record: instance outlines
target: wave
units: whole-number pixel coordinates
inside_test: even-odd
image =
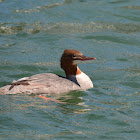
[[[64,2],[60,3],[55,3],[49,4],[42,6],[38,6],[35,8],[26,10],[24,9],[15,10],[16,13],[25,13],[38,12],[42,11],[46,9],[49,9],[54,8],[58,6],[66,5],[72,3],[73,0],[65,0]]]
[[[64,22],[52,23],[44,24],[37,22],[39,23],[32,24],[22,23],[16,24],[2,23],[0,25],[0,34],[16,34],[21,32],[23,33],[32,34],[36,34],[41,32],[42,33],[63,34],[80,33],[88,33],[97,32],[101,32],[109,30],[117,32],[130,33],[140,32],[140,24],[128,23],[109,23],[97,22],[79,23],[68,23]]]

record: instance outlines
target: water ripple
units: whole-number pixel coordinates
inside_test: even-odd
[[[30,24],[22,23],[12,26],[6,25],[6,23],[1,23],[0,26],[0,33],[3,34],[16,34],[22,32],[29,34],[36,34],[41,32],[43,33],[47,33],[58,34],[56,33],[62,34],[79,33],[88,33],[97,32],[101,32],[105,30],[110,30],[118,32],[131,33],[140,32],[140,24],[126,23],[128,24],[120,23],[99,23],[93,22],[83,23],[54,23],[42,24],[38,22],[34,24]]]
[[[23,9],[15,10],[16,13],[27,13],[36,12],[40,12],[47,9],[55,8],[55,7],[64,5],[69,4],[73,1],[71,0],[65,0],[64,2],[60,3],[55,3],[49,4],[42,6],[37,6],[36,8],[32,9],[25,10]]]
[[[33,9],[25,10],[21,9],[19,10],[15,10],[16,13],[28,13],[35,12],[39,12],[45,9],[48,9],[53,8],[59,6],[64,5],[64,3],[55,3],[51,4],[42,6],[39,6]]]
[[[126,6],[122,7],[122,8],[135,10],[140,10],[140,6]]]

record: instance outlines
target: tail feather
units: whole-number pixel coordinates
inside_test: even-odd
[[[4,88],[0,88],[0,95],[2,95],[6,94]]]
[[[11,86],[12,85],[9,85],[5,86],[1,88],[0,89],[0,95],[11,94],[16,94],[11,92],[10,93],[9,89]]]

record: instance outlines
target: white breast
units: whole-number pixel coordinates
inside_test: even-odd
[[[86,74],[82,72],[81,74],[75,75],[71,75],[67,76],[68,79],[73,81],[78,84],[81,88],[82,89],[86,89],[84,90],[91,88],[93,88],[93,84],[91,80]]]

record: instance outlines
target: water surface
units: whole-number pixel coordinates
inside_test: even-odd
[[[95,87],[86,91],[73,92],[62,95],[50,97],[56,99],[64,103],[50,102],[46,101],[38,97],[31,95],[0,95],[0,139],[11,139],[15,140],[24,139],[74,139],[107,139],[136,140],[140,139],[139,131],[140,127],[140,66],[140,4],[139,0],[104,0],[100,1],[96,0],[42,0],[39,1],[35,0],[13,0],[0,0],[0,87],[8,84],[13,80],[39,73],[49,72],[64,75],[63,71],[61,70],[59,61],[64,49],[70,48],[79,50],[86,55],[96,57],[98,60],[79,64],[80,69],[84,72],[89,75],[93,82]]]

